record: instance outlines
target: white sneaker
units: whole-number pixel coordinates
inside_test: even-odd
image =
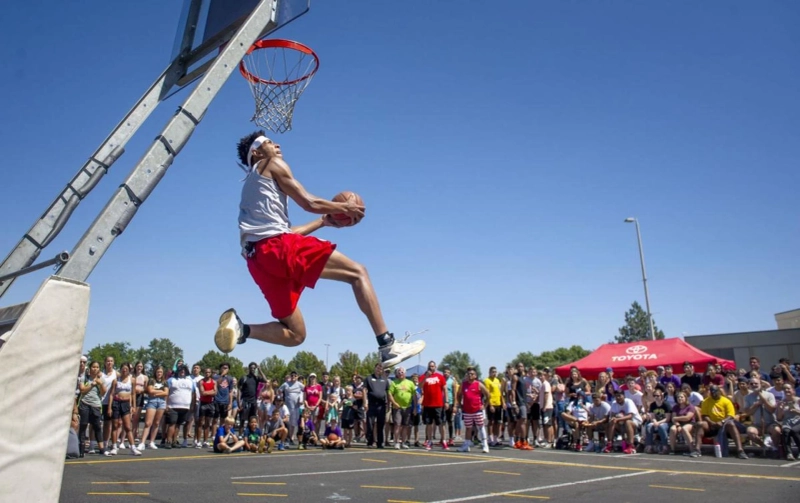
[[[145,446],[146,447],[144,442],[140,442],[136,447],[136,449],[140,451],[145,450]]]
[[[484,441],[482,447],[482,452],[484,453],[488,453],[490,452],[488,444],[486,441]]]
[[[426,343],[420,340],[409,343],[405,342],[408,336],[401,341],[395,340],[392,344],[385,347],[379,348],[382,364],[386,367],[393,367],[408,359],[421,353],[425,349]]]
[[[132,447],[131,449],[132,455],[137,456],[141,456],[142,454],[142,452],[138,449],[136,447]]]
[[[243,336],[243,324],[233,307],[222,313],[219,319],[219,325],[215,335],[215,344],[221,352],[227,354],[233,351],[239,341]]]
[[[396,450],[400,450],[401,449],[401,445],[400,443],[396,443],[395,442],[394,447]]]
[[[159,449],[158,448],[155,443],[151,441],[147,446],[147,448],[155,450]]]
[[[470,452],[470,447],[468,442],[464,442],[460,448],[457,450],[460,452]]]
[[[106,452],[106,455],[109,456],[113,456],[118,454],[118,452],[117,448],[112,448],[111,450]]]
[[[400,446],[401,449],[410,449],[409,445],[405,443],[401,443]]]

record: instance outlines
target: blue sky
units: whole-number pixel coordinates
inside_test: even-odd
[[[296,108],[293,132],[275,136],[295,174],[312,193],[330,197],[342,190],[355,190],[365,199],[368,217],[354,229],[325,229],[318,236],[337,242],[341,251],[368,266],[389,325],[396,334],[430,328],[423,360],[437,359],[453,349],[469,352],[483,367],[505,364],[521,351],[539,352],[576,344],[592,349],[614,337],[634,299],[645,305],[635,230],[624,218],[640,220],[654,318],[667,337],[775,329],[774,313],[800,307],[799,159],[800,5],[787,1],[577,2],[535,1],[388,2],[315,0],[309,13],[275,35],[310,44],[323,60],[319,71]],[[6,5],[0,48],[4,102],[0,138],[3,160],[0,241],[4,257],[168,63],[182,1],[121,2],[32,0]],[[251,130],[252,99],[244,81],[235,74],[223,89],[189,143],[123,235],[117,239],[91,276],[92,298],[85,346],[124,339],[137,347],[156,337],[170,337],[194,361],[211,348],[218,313],[234,305],[246,321],[268,321],[269,311],[239,255],[236,220],[241,174],[235,164],[235,142]],[[375,349],[374,340],[346,285],[322,282],[300,301],[310,333],[303,348],[331,361],[347,348],[362,355]],[[186,95],[185,91],[162,104],[42,258],[71,249]],[[3,306],[29,300],[47,273],[42,272],[18,280],[1,301]],[[251,342],[232,353],[246,362],[275,354],[288,360],[297,350]],[[295,206],[290,212],[296,224],[312,219]]]

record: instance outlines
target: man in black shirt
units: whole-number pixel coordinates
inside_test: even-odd
[[[699,391],[700,387],[702,383],[702,376],[694,372],[694,366],[690,362],[686,361],[683,363],[684,369],[684,374],[681,378],[681,384],[688,383],[693,391]]]
[[[373,374],[367,377],[365,384],[367,408],[367,446],[372,446],[375,439],[376,441],[376,446],[380,449],[384,448],[384,432],[385,426],[389,387],[390,383],[384,374],[382,364],[378,363],[375,367]]]
[[[259,383],[264,383],[267,381],[259,373],[258,366],[255,362],[251,362],[248,367],[250,372],[239,380],[240,398],[240,428],[243,430],[248,423],[251,417],[257,416],[257,391]]]

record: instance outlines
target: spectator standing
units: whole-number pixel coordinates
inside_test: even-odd
[[[238,385],[240,393],[240,428],[243,432],[251,417],[258,417],[258,386],[267,382],[260,374],[258,366],[255,362],[250,362],[248,366],[248,373],[240,379]]]
[[[484,420],[484,413],[485,405],[490,403],[490,393],[483,383],[477,379],[476,368],[469,366],[466,372],[466,378],[458,389],[455,404],[462,412],[465,428],[465,436],[460,451],[469,452],[472,439],[473,428],[477,429],[478,437],[482,445],[482,452],[488,453],[489,449]]]
[[[494,446],[498,445],[501,431],[503,410],[505,409],[505,395],[503,392],[503,385],[497,374],[497,368],[493,365],[489,370],[489,376],[484,381],[484,385],[487,389],[489,393],[489,399],[486,411],[486,414],[490,429],[489,446]],[[470,440],[466,436],[464,440]]]
[[[113,436],[111,444],[113,449],[106,451],[106,455],[113,455],[117,454],[117,431],[121,425],[128,440],[131,451],[134,456],[141,456],[141,452],[136,447],[131,427],[131,421],[130,414],[134,404],[133,391],[133,381],[130,371],[130,364],[123,363],[120,369],[120,373],[117,380],[113,381],[109,394],[112,399]],[[123,444],[123,439],[120,439],[120,448]]]
[[[215,408],[212,428],[216,429],[217,425],[221,425],[232,410],[232,406],[233,396],[231,391],[234,387],[234,379],[229,375],[230,363],[224,362],[219,365],[219,373],[216,377],[217,389],[217,393],[214,398],[214,404]]]
[[[765,372],[761,371],[760,366],[760,359],[755,356],[751,356],[749,360],[750,371],[746,375],[747,378],[757,377],[763,381],[764,383],[771,384],[769,376]]]
[[[135,438],[139,440],[139,426],[141,414],[142,413],[148,380],[148,376],[144,372],[144,363],[138,360],[134,365],[133,370],[133,376],[135,388],[134,393],[135,398],[134,403],[135,405],[131,412],[132,414],[132,428]],[[143,443],[142,439],[139,444]]]
[[[304,385],[298,379],[298,375],[296,371],[291,371],[289,377],[289,379],[282,384],[278,390],[278,395],[282,396],[284,403],[288,409],[289,413],[288,429],[289,430],[288,442],[291,446],[298,428],[300,416],[300,407],[303,403]]]
[[[153,378],[148,380],[148,384],[146,390],[148,397],[148,402],[146,407],[145,424],[138,449],[143,451],[149,436],[149,443],[146,447],[155,450],[157,447],[154,442],[163,416],[166,408],[166,399],[169,393],[164,368],[160,366],[155,369]]]
[[[177,369],[177,374],[167,380],[167,385],[169,392],[166,402],[166,417],[167,431],[165,448],[169,449],[179,447],[180,445],[177,440],[179,428],[187,423],[188,419],[193,413],[197,395],[195,383],[191,376],[187,366],[183,365]]]
[[[317,375],[313,372],[309,374],[308,383],[304,388],[305,394],[304,404],[305,408],[309,410],[311,415],[311,419],[315,422],[315,429],[319,422],[319,409],[325,407],[320,407],[320,403],[323,395],[323,388],[317,381]]]
[[[393,414],[395,449],[408,449],[408,444],[410,423],[414,408],[415,408],[416,386],[411,380],[406,378],[406,370],[401,366],[395,369],[395,379],[390,382],[389,390],[389,394],[393,407]]]
[[[94,360],[89,367],[89,374],[83,376],[83,381],[79,388],[78,413],[79,411],[79,454],[82,458],[85,453],[85,445],[84,438],[88,424],[92,426],[95,438],[98,439],[98,445],[101,454],[105,454],[105,446],[102,440],[103,439],[101,423],[102,417],[102,397],[106,392],[105,385],[103,380],[100,375],[100,363]]]
[[[109,443],[111,436],[113,420],[112,417],[112,408],[109,402],[112,384],[117,380],[117,373],[114,367],[115,359],[111,356],[107,356],[104,361],[104,369],[100,375],[104,385],[105,393],[102,398],[102,414],[104,419],[103,424],[103,440],[108,450]]]
[[[444,429],[442,423],[442,411],[444,403],[446,380],[443,374],[437,372],[437,366],[435,361],[429,361],[427,369],[421,380],[422,392],[422,421],[425,425],[426,433],[425,450],[431,450],[433,444],[434,432],[434,427],[438,427],[443,449],[448,451],[448,447],[444,439]]]
[[[387,409],[387,405],[389,402],[389,381],[384,374],[382,364],[379,363],[375,365],[373,374],[367,377],[365,384],[367,411],[367,422],[366,427],[367,446],[370,447],[374,445],[379,449],[384,448],[384,437]]]
[[[211,447],[213,442],[212,431],[212,426],[213,420],[216,410],[216,406],[214,402],[218,389],[217,382],[213,378],[213,373],[211,368],[204,369],[204,378],[199,382],[198,389],[200,395],[199,402],[200,406],[199,419],[195,431],[195,447],[199,449],[203,447]],[[201,433],[203,439],[201,443]]]

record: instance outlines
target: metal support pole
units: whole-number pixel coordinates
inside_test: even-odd
[[[329,370],[328,361],[328,355],[330,344],[327,343],[323,345],[327,346],[326,347],[326,356],[325,363],[326,371]]]
[[[647,280],[645,262],[639,223],[637,218],[629,218],[624,221],[635,223],[640,259],[645,295],[647,314],[649,324],[650,336],[650,340],[656,340],[656,335],[654,329],[654,325],[651,313],[649,296],[649,292],[647,284]]]
[[[216,59],[207,72],[177,111],[151,146],[82,237],[71,254],[71,260],[59,269],[57,276],[85,282],[111,244],[126,228],[138,210],[155,188],[189,139],[215,97],[250,47],[267,27],[275,27],[277,0],[262,0]]]

